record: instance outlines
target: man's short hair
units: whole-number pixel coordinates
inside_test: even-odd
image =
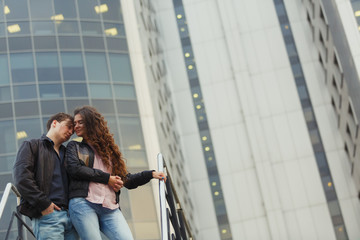
[[[49,131],[51,127],[51,123],[55,120],[58,122],[67,121],[65,120],[70,120],[70,123],[73,125],[74,118],[70,115],[62,112],[55,114],[50,117],[47,123],[47,131]]]

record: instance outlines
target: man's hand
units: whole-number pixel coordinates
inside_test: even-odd
[[[110,176],[108,184],[115,192],[118,192],[123,186],[123,182],[119,176]]]
[[[47,215],[53,212],[54,210],[54,209],[59,211],[62,209],[56,205],[57,204],[51,203],[49,207],[41,212],[42,216]]]

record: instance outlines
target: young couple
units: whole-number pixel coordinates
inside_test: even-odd
[[[19,149],[13,171],[15,184],[21,195],[21,202],[19,206],[19,211],[32,219],[33,230],[37,239],[80,239],[101,239],[100,230],[110,239],[129,240],[133,239],[131,232],[122,213],[119,208],[119,200],[120,190],[123,186],[129,189],[133,189],[149,182],[152,178],[166,180],[165,173],[153,171],[145,171],[134,174],[128,172],[122,155],[111,134],[104,118],[94,107],[86,106],[74,110],[74,117],[64,113],[55,114],[48,120],[47,127],[48,132],[39,139],[33,139],[29,141],[24,141]],[[74,131],[78,136],[83,138],[82,142],[70,141],[66,148],[62,144],[69,140]]]

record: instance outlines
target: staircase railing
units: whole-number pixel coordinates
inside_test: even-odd
[[[27,239],[26,235],[23,231],[23,227],[24,227],[29,231],[31,235],[35,237],[35,236],[32,230],[27,224],[25,221],[25,217],[15,211],[13,211],[9,224],[5,239],[6,240],[9,238],[14,218],[15,216],[17,219],[18,235],[17,239],[21,240],[23,239]],[[16,188],[12,183],[7,183],[5,190],[4,190],[2,198],[0,204],[0,219],[1,219],[7,202],[11,191],[16,194],[17,200],[17,205],[21,204],[20,203],[20,199],[21,195],[20,194]]]
[[[187,222],[185,216],[181,207],[180,202],[174,187],[172,183],[170,174],[166,170],[166,164],[162,154],[160,152],[157,156],[158,163],[158,167],[159,171],[166,172],[167,176],[167,182],[159,181],[160,206],[161,224],[161,240],[188,240],[186,239],[195,240],[192,236],[190,227]]]

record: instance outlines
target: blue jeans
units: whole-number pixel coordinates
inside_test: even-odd
[[[113,210],[105,208],[100,204],[95,204],[88,201],[84,198],[72,198],[69,203],[69,211],[71,220],[82,240],[102,240],[101,236],[100,231],[106,235],[109,239],[114,240],[133,240],[133,237],[129,227],[121,211],[118,209]]]
[[[78,235],[72,224],[69,216],[67,210],[58,211],[54,210],[54,212],[39,218],[32,218],[32,224],[33,230],[37,240],[50,239],[57,240],[62,239],[71,240],[75,240],[79,239]]]

